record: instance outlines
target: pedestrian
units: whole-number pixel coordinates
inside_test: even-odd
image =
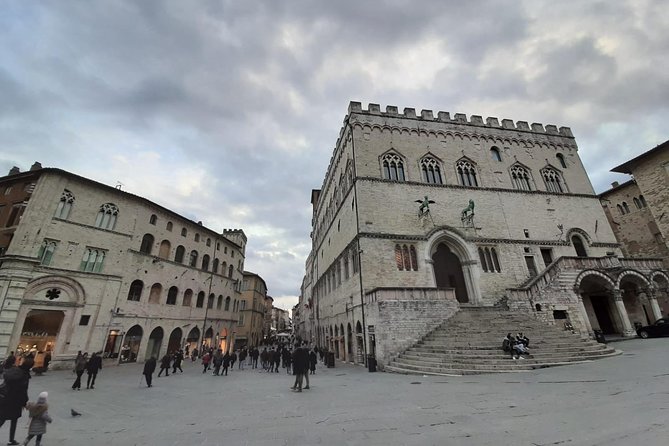
[[[279,370],[281,361],[281,354],[278,348],[277,346],[277,348],[273,353],[274,371],[279,374]]]
[[[226,376],[228,375],[228,369],[230,365],[231,359],[231,355],[227,352],[223,355],[222,359],[222,363],[223,371]]]
[[[208,352],[202,357],[203,373],[202,371],[203,374],[206,373],[209,367],[210,362],[211,358],[210,354]]]
[[[240,370],[244,370],[244,363],[246,359],[247,355],[247,349],[245,348],[241,350],[239,356],[239,368]]]
[[[167,353],[162,357],[161,362],[161,367],[159,372],[157,376],[159,377],[161,376],[163,371],[165,371],[165,377],[169,376],[169,370],[171,362],[171,357],[169,353]]]
[[[184,372],[183,371],[181,367],[181,364],[184,358],[184,354],[182,350],[178,350],[174,355],[173,360],[173,374],[177,374],[176,373],[177,368],[182,374]]]
[[[10,429],[8,445],[19,445],[15,438],[17,423],[22,414],[22,409],[28,401],[28,389],[30,377],[30,370],[34,364],[34,360],[30,357],[27,357],[20,366],[16,367],[12,364],[9,368],[4,370],[4,397],[0,406],[0,428],[8,419],[10,422]]]
[[[94,352],[88,362],[86,369],[88,377],[87,378],[87,389],[94,389],[95,382],[98,371],[102,369],[102,359],[98,352]]]
[[[145,376],[147,387],[152,387],[152,375],[155,371],[157,363],[155,356],[151,356],[145,363],[143,371],[143,375]]]
[[[257,369],[258,361],[258,359],[260,355],[259,349],[256,347],[254,347],[252,354],[252,368]]]
[[[190,356],[189,355],[189,347],[191,347],[187,344],[186,343],[184,354],[183,356],[186,357]]]
[[[195,347],[192,351],[191,357],[191,361],[194,362],[198,357],[198,349],[196,348]]]
[[[309,364],[310,374],[315,374],[316,366],[318,361],[317,354],[317,350],[315,347],[309,354]]]
[[[40,446],[42,437],[46,432],[46,424],[52,422],[52,418],[48,415],[48,405],[47,400],[48,396],[48,392],[41,392],[39,395],[36,403],[27,403],[26,408],[28,411],[30,419],[30,423],[28,429],[28,435],[22,445],[28,445],[32,438],[36,436],[36,446]]]
[[[5,360],[3,364],[3,369],[5,369],[10,368],[15,365],[16,361],[16,358],[14,354],[14,351],[11,351],[9,355]]]
[[[307,356],[305,351],[300,345],[296,345],[292,357],[293,371],[295,375],[295,381],[291,389],[298,392],[302,392],[303,378],[306,370],[307,364]]]
[[[76,379],[72,386],[72,390],[80,390],[81,386],[81,378],[83,374],[87,367],[88,359],[88,353],[84,353],[78,356],[76,360],[74,369],[74,373],[76,373]]]
[[[262,353],[260,353],[261,366],[266,372],[268,368],[268,360],[269,352],[268,352],[266,347],[264,347]]]
[[[213,375],[218,376],[220,373],[220,369],[222,365],[223,361],[222,349],[218,349],[214,354],[213,358],[212,358],[214,370]]]
[[[230,356],[230,366],[231,370],[234,369],[234,365],[237,360],[238,357],[235,351],[234,350]]]
[[[284,366],[286,369],[287,374],[292,374],[292,355],[289,349],[284,347],[282,355],[284,364]]]

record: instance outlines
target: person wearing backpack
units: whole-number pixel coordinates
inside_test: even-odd
[[[10,422],[10,432],[8,445],[19,445],[15,438],[17,423],[22,414],[22,410],[28,401],[28,389],[30,377],[30,370],[34,364],[34,360],[28,356],[19,367],[11,367],[4,372],[4,380],[0,394],[0,428],[8,419]]]

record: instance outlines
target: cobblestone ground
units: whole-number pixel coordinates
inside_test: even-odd
[[[187,363],[183,374],[155,379],[153,389],[140,384],[140,364],[105,368],[99,376],[96,390],[71,391],[74,374],[58,370],[31,380],[30,391],[31,399],[44,390],[49,391],[53,421],[42,443],[46,446],[67,445],[236,445],[552,445],[667,445],[669,406],[669,339],[631,341],[615,345],[626,350],[622,356],[578,365],[517,374],[446,377],[409,376],[368,372],[362,368],[338,363],[335,369],[319,368],[311,381],[312,388],[301,393],[291,392],[292,376],[236,369],[226,377],[203,376],[199,364]],[[25,415],[19,422],[19,439],[25,438],[27,419]],[[6,424],[0,431],[0,439],[4,442],[9,432]],[[84,415],[74,418],[69,414],[72,407]]]

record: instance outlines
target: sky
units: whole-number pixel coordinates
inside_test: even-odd
[[[311,247],[311,189],[320,189],[349,101],[425,109],[512,119],[571,127],[596,193],[627,177],[609,172],[611,168],[669,139],[669,11],[666,2],[649,0],[575,1],[327,0],[94,1],[44,1],[4,0],[0,10],[0,173],[16,165],[26,171],[35,160],[47,167],[57,167],[141,195],[219,232],[226,228],[242,228],[248,237],[245,269],[262,275],[277,306],[288,309],[297,302],[306,257]]]

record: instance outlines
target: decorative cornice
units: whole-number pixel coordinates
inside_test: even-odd
[[[559,240],[542,240],[520,239],[487,238],[481,237],[469,237],[463,236],[462,238],[466,241],[478,244],[507,244],[553,246],[570,246],[570,242]],[[413,241],[426,241],[430,238],[430,234],[426,235],[405,234],[360,232],[359,238],[371,238],[392,240]],[[594,243],[590,246],[601,247],[619,247],[617,243]],[[447,228],[436,228],[432,233]]]

